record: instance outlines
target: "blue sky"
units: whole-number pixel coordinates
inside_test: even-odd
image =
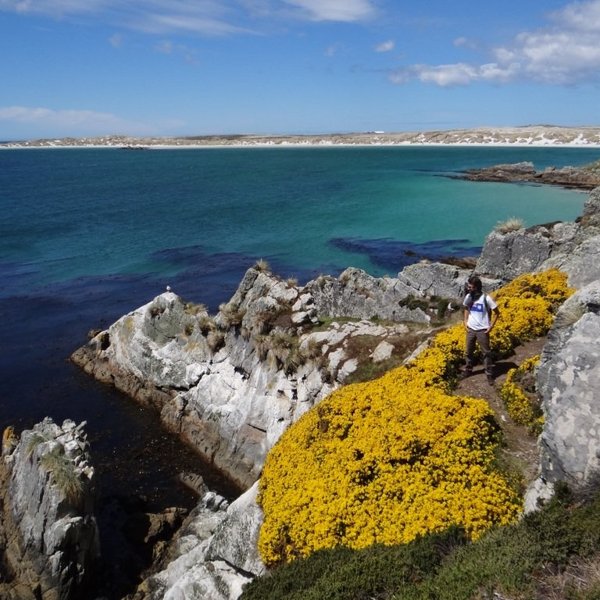
[[[404,131],[535,124],[600,125],[600,0],[572,2],[553,1],[397,0],[0,0],[0,140],[118,134],[141,135],[194,135],[240,133],[266,134],[352,132],[375,130]]]

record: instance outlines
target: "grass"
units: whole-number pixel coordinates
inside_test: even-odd
[[[349,338],[346,350],[347,357],[358,359],[358,368],[345,380],[345,384],[369,381],[381,376],[388,371],[400,365],[405,358],[415,349],[422,338],[418,333],[408,333],[403,335],[389,336],[384,340],[394,346],[394,350],[388,359],[375,363],[371,358],[372,353],[381,341],[380,337],[367,335],[353,336]]]
[[[254,265],[254,269],[262,273],[270,273],[271,269],[269,263],[265,260],[261,258],[261,259],[257,260],[255,264]]]
[[[512,217],[502,222],[498,222],[494,228],[494,230],[500,233],[505,234],[510,232],[517,231],[524,228],[524,224],[522,219],[516,217]]]
[[[80,503],[82,499],[84,490],[82,481],[79,475],[76,471],[74,463],[65,455],[62,445],[58,445],[43,456],[40,461],[41,466],[47,471],[50,472],[53,480],[56,485],[64,495],[72,504],[76,505]]]
[[[538,598],[574,600],[600,599],[600,495],[597,491],[586,498],[573,496],[564,486],[558,486],[557,494],[549,504],[538,512],[525,516],[518,524],[493,530],[476,542],[468,543],[460,531],[455,529],[421,538],[410,544],[399,546],[375,546],[359,551],[352,551],[342,547],[318,552],[307,558],[279,567],[264,577],[256,579],[245,587],[241,600],[463,600],[498,597],[514,600],[522,600]]]

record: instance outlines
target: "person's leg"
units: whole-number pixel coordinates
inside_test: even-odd
[[[478,331],[477,334],[477,341],[481,350],[483,356],[484,368],[486,374],[488,378],[493,378],[493,370],[494,366],[492,357],[489,338],[489,334],[484,331]]]
[[[475,349],[476,334],[473,330],[467,329],[466,336],[466,344],[465,361],[466,359],[465,372],[467,373],[471,373],[473,368],[473,357]]]

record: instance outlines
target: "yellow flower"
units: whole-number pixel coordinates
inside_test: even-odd
[[[543,425],[543,418],[539,404],[534,397],[533,400],[522,388],[519,384],[519,382],[525,373],[532,373],[539,362],[541,356],[537,355],[524,361],[518,368],[512,369],[508,372],[504,383],[500,391],[500,394],[510,416],[517,424],[527,426],[533,434],[539,434]]]

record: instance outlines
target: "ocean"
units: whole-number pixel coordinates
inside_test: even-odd
[[[124,150],[116,148],[88,149],[0,149],[0,427],[28,428],[43,418],[85,420],[102,493],[144,494],[157,509],[172,504],[190,504],[194,500],[174,480],[178,470],[202,470],[210,483],[227,494],[233,491],[158,425],[156,418],[116,391],[95,382],[68,362],[70,353],[85,342],[88,330],[104,328],[123,314],[151,300],[168,285],[187,300],[206,303],[212,311],[231,296],[246,269],[259,259],[266,259],[277,274],[304,282],[320,273],[337,274],[347,266],[361,267],[373,275],[395,275],[403,266],[422,257],[476,256],[488,232],[500,221],[519,216],[527,225],[558,220],[572,220],[581,213],[586,193],[542,186],[467,182],[452,177],[463,169],[532,160],[536,168],[583,164],[600,159],[599,148],[399,147],[315,147],[311,148],[228,148]]]

